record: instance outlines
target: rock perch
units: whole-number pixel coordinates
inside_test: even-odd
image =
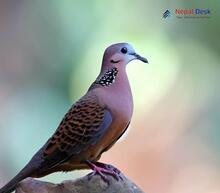
[[[34,179],[35,178],[28,178],[20,182],[16,190],[16,193],[145,193],[131,181],[128,179],[122,174],[121,175],[123,179],[124,180],[118,180],[120,181],[115,180],[112,176],[108,175],[105,176],[108,178],[109,184],[108,184],[102,180],[100,176],[96,175],[91,178],[91,180],[88,180],[88,176],[85,176],[81,178],[79,178],[75,180],[68,180],[64,181],[59,184],[49,183],[51,182],[46,182]]]

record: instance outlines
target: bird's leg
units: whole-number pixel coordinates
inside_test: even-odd
[[[122,179],[121,175],[120,177],[121,172],[120,170],[119,170],[115,167],[113,165],[107,164],[100,162],[95,162],[95,165],[98,166],[99,166],[108,170],[115,172],[117,175],[118,173],[118,177],[119,177]]]
[[[103,174],[108,174],[115,178],[116,180],[123,179],[120,175],[120,171],[114,167],[110,165],[105,164],[100,162],[94,162],[87,160],[86,162],[88,165],[93,171],[90,175],[89,173],[89,179],[93,178],[91,177],[97,174],[101,176],[101,177],[105,182],[109,183],[109,182],[105,175]]]

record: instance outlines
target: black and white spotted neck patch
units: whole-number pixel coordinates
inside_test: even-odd
[[[104,73],[105,74],[101,76],[97,81],[97,83],[103,86],[108,86],[112,84],[112,82],[113,84],[118,73],[118,69],[114,67],[114,68],[111,69]]]

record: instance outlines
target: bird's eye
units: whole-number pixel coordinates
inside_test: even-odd
[[[124,46],[121,50],[122,53],[125,54],[127,53],[127,48],[125,47]]]

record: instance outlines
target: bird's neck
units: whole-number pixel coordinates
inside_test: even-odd
[[[126,71],[125,65],[117,65],[119,66],[104,67],[103,66],[100,72],[100,73],[97,78],[92,85],[92,87],[103,87],[107,89],[111,89],[111,88],[115,89],[116,87],[127,88],[130,90],[130,87]]]
[[[119,97],[126,98],[130,101],[133,101],[132,94],[128,78],[126,71],[126,66],[124,65],[118,65],[116,66],[112,66],[109,68],[101,69],[101,71],[99,75],[94,83],[99,87],[103,87],[105,89],[110,92],[112,92]]]
[[[128,78],[126,71],[126,68],[124,67],[119,67],[121,68],[117,68],[118,72],[114,82],[112,85],[113,86],[109,88],[111,89],[115,89],[115,91],[120,92],[123,90],[123,91],[127,90],[127,91],[131,92],[130,86]]]
[[[133,111],[133,99],[131,90],[129,82],[126,71],[125,66],[111,66],[111,68],[102,69],[99,75],[96,80],[91,86],[88,91],[95,91],[95,94],[98,95],[102,102],[111,106],[111,108],[116,110],[123,114],[126,118],[126,119],[130,119],[131,116]],[[120,106],[120,110],[119,111],[118,106]],[[114,79],[114,81],[111,80]]]
[[[113,103],[115,103],[111,105],[114,106],[117,111],[124,116],[126,120],[130,120],[131,117],[133,112],[133,99],[131,90],[125,66],[123,68],[123,66],[118,68],[118,72],[116,77],[115,78],[115,82],[111,85],[105,89],[107,94],[109,94],[109,97],[108,102]],[[119,110],[118,111],[118,106],[121,109]]]

